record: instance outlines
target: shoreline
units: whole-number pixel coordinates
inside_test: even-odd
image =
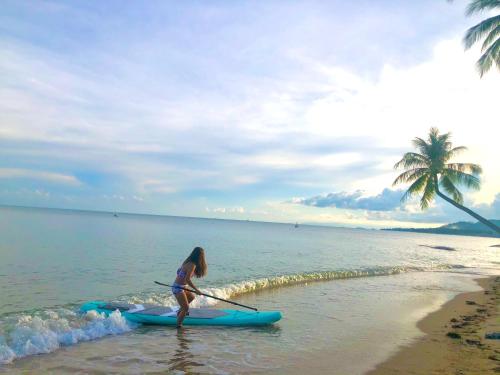
[[[484,333],[500,332],[500,317],[499,313],[500,291],[500,276],[492,276],[475,280],[483,289],[482,291],[461,293],[446,303],[438,310],[429,314],[417,323],[417,326],[425,335],[408,346],[401,347],[397,353],[367,373],[367,375],[418,374],[491,374],[500,372],[500,340],[486,339]]]

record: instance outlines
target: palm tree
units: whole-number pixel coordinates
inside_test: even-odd
[[[460,184],[465,185],[468,189],[480,189],[480,181],[478,177],[482,170],[479,165],[468,163],[448,163],[452,157],[465,150],[465,146],[453,147],[450,141],[451,133],[439,134],[438,128],[431,128],[428,139],[415,138],[412,143],[420,153],[411,152],[405,153],[403,157],[393,168],[406,170],[393,181],[393,186],[402,183],[412,183],[402,198],[402,203],[417,194],[422,193],[420,204],[422,210],[428,208],[435,195],[437,195],[454,206],[466,212],[495,231],[500,233],[500,228],[491,222],[469,209],[463,206],[463,195],[455,185]],[[448,197],[441,192],[441,188],[453,198]]]
[[[467,30],[463,40],[466,49],[470,48],[479,41],[484,38],[481,49],[482,55],[477,62],[477,66],[481,77],[495,64],[500,70],[500,13],[483,21]],[[466,15],[471,15],[485,11],[492,10],[500,10],[500,0],[472,0],[466,10]]]

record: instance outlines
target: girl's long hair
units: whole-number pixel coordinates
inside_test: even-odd
[[[206,275],[207,271],[207,266],[205,258],[205,253],[203,248],[199,247],[195,247],[191,253],[186,259],[183,263],[184,264],[185,264],[189,262],[193,263],[196,267],[194,272],[196,277],[200,278]]]

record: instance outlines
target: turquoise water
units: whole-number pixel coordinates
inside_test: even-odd
[[[0,208],[0,360],[3,370],[13,371],[18,366],[32,366],[33,354],[52,353],[35,358],[47,366],[69,350],[73,365],[81,361],[81,369],[85,369],[85,350],[92,352],[96,348],[109,354],[102,360],[104,372],[112,372],[111,364],[119,365],[113,350],[142,340],[143,351],[136,356],[150,358],[165,331],[132,326],[120,317],[81,316],[76,313],[78,305],[87,300],[97,299],[136,302],[152,302],[170,305],[174,302],[169,292],[153,284],[153,280],[172,281],[177,268],[195,245],[206,248],[209,270],[208,276],[197,282],[201,289],[221,297],[249,301],[261,308],[280,309],[286,317],[281,324],[267,330],[229,330],[233,346],[267,348],[276,355],[267,360],[264,352],[245,350],[232,352],[214,337],[205,339],[213,342],[210,351],[213,357],[225,353],[217,364],[202,362],[203,372],[231,372],[231,363],[237,363],[241,373],[246,367],[237,361],[251,353],[247,370],[256,371],[254,360],[259,357],[264,371],[279,371],[282,367],[280,356],[297,350],[284,344],[290,331],[296,336],[304,333],[287,318],[307,313],[309,305],[316,305],[323,285],[333,294],[344,293],[344,300],[324,303],[319,310],[328,315],[323,309],[332,307],[337,314],[351,312],[353,303],[360,312],[375,310],[377,298],[361,293],[390,279],[392,284],[385,296],[400,296],[411,302],[416,289],[426,301],[434,289],[440,292],[425,305],[430,306],[463,290],[470,289],[472,284],[456,280],[457,275],[499,273],[498,249],[489,246],[498,243],[496,239],[335,228],[313,226],[234,221],[121,214],[52,210]],[[198,342],[214,330],[191,331],[190,341]],[[420,245],[456,247],[456,251],[437,250]],[[195,305],[214,304],[210,300],[197,298]],[[165,361],[162,368],[172,369],[172,363]],[[150,366],[141,362],[133,366]],[[357,286],[358,292],[348,292]],[[311,301],[306,293],[312,293]]]

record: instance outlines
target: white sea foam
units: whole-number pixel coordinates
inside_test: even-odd
[[[459,265],[435,265],[437,266],[427,268],[411,266],[377,267],[354,270],[341,270],[323,271],[274,276],[242,281],[233,283],[219,287],[201,289],[202,292],[215,296],[219,298],[228,299],[242,294],[254,292],[267,289],[284,287],[314,282],[328,281],[330,280],[392,275],[409,272],[444,270],[459,269],[464,267]],[[152,293],[145,295],[130,296],[124,299],[130,303],[153,303],[168,306],[172,306],[177,304],[175,298],[168,292]],[[197,296],[192,303],[193,307],[211,306],[217,303],[217,300],[202,296]]]
[[[82,317],[78,317],[72,312],[63,315],[50,311],[40,315],[23,315],[18,317],[15,325],[5,337],[0,336],[0,364],[10,363],[17,358],[38,354],[53,352],[62,346],[66,346],[102,337],[108,335],[114,335],[130,331],[134,326],[120,315],[120,311],[115,311],[107,317],[94,311],[89,312]]]
[[[4,364],[12,362],[16,357],[16,356],[13,350],[6,344],[5,340],[1,335],[0,337],[0,364]]]

